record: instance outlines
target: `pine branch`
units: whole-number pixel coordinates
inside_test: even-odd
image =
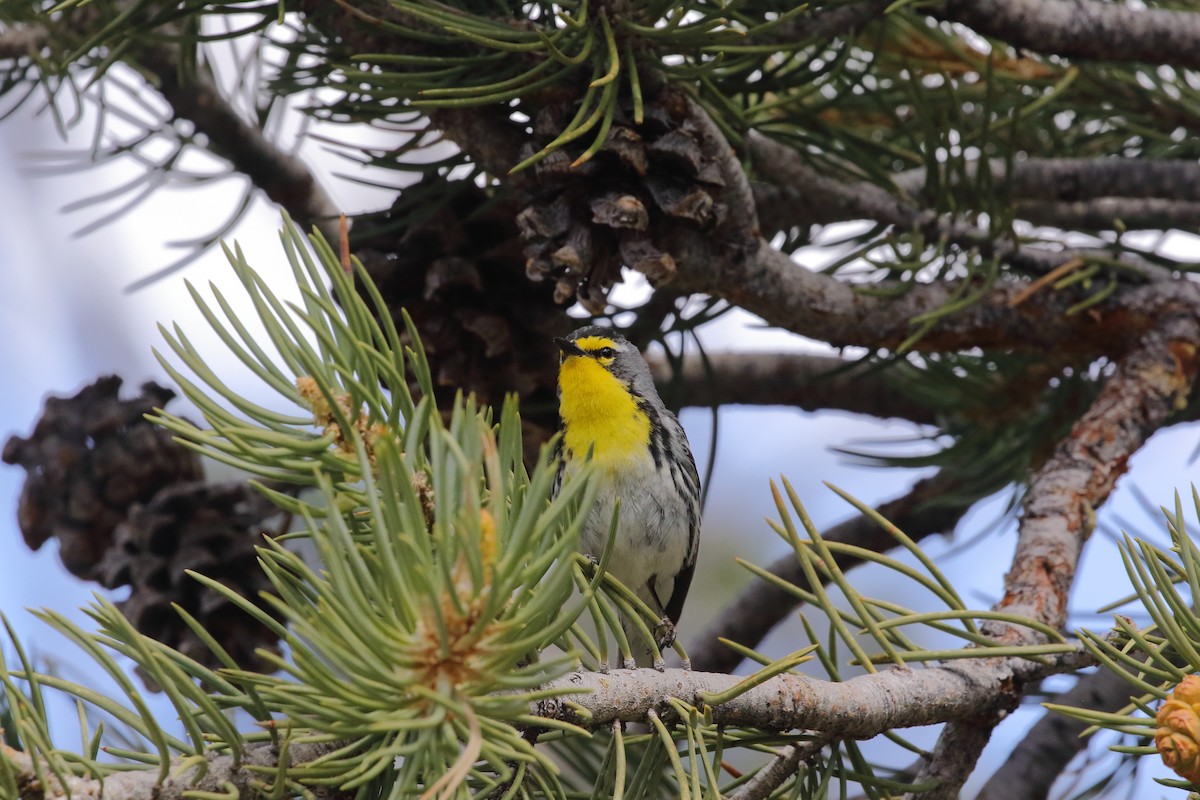
[[[819,172],[808,164],[799,152],[756,131],[750,131],[746,137],[746,146],[757,175],[773,184],[791,189],[788,199],[793,199],[797,205],[789,206],[788,213],[795,218],[790,224],[824,223],[855,219],[870,219],[911,229],[918,221],[921,209],[907,198],[891,194],[881,187],[867,181],[847,181],[844,176],[832,177]]]
[[[1140,229],[1194,228],[1200,223],[1200,164],[1180,159],[1135,159],[1031,158],[1009,162],[1003,159],[967,162],[960,170],[941,168],[935,180],[952,191],[965,182],[977,182],[980,168],[986,165],[993,185],[999,187],[1014,200],[1016,216],[1036,224],[1068,229],[1112,230],[1118,219],[1125,228]],[[919,197],[930,179],[927,168],[899,172],[892,180],[902,195]],[[795,208],[794,191],[763,187],[759,191],[783,202],[787,208]],[[782,222],[784,211],[776,209]]]
[[[886,295],[891,290],[907,289],[899,297],[868,296],[836,278],[804,269],[765,242],[724,245],[699,232],[676,229],[670,247],[681,266],[675,288],[719,295],[777,326],[839,346],[850,345],[895,348],[905,343],[918,349],[947,350],[981,347],[1052,349],[1093,354],[1121,352],[1154,325],[1164,304],[1185,303],[1200,312],[1200,286],[1188,281],[1170,281],[1164,269],[1141,261],[1130,265],[1156,284],[1126,290],[1096,307],[1093,314],[1071,314],[1070,308],[1084,298],[1073,292],[1040,292],[1030,302],[1021,283],[1001,283],[970,305],[942,319],[913,344],[911,320],[955,301],[961,288],[946,282],[916,285],[881,282],[870,287]],[[866,183],[846,184],[820,175],[801,162],[797,152],[755,134],[747,136],[752,157],[759,168],[832,204],[854,209],[863,217],[924,230],[932,239],[947,239],[1034,272],[1047,272],[1080,255],[1081,251],[1051,251],[982,236],[982,232],[937,217]]]
[[[795,773],[804,762],[820,753],[823,748],[829,744],[832,737],[826,736],[819,736],[811,741],[788,746],[767,765],[758,771],[744,784],[729,796],[729,800],[763,800]]]
[[[958,800],[962,784],[974,769],[980,755],[988,743],[995,727],[1009,713],[1017,708],[1022,690],[1018,690],[1011,699],[1011,705],[1007,708],[989,708],[960,720],[949,721],[943,729],[928,759],[922,765],[913,782],[918,783],[934,782],[936,786],[929,792],[905,794],[904,800],[947,798]]]
[[[1024,502],[1016,552],[1005,582],[1005,596],[994,609],[1036,620],[1057,629],[1064,625],[1069,594],[1082,548],[1093,530],[1096,509],[1108,498],[1131,457],[1185,399],[1200,369],[1200,318],[1193,313],[1164,312],[1160,321],[1122,361],[1092,405],[1033,478]],[[948,724],[941,734],[935,754],[916,781],[938,780],[938,787],[922,797],[926,800],[952,800],[971,773],[998,717]],[[998,643],[1030,644],[1042,641],[1042,636],[1030,628],[988,623],[982,629]]]
[[[1065,623],[1068,593],[1080,547],[1093,530],[1095,510],[1108,498],[1131,458],[1183,403],[1200,369],[1200,317],[1164,302],[1161,320],[1142,340],[1139,347],[1123,358],[1095,401],[1033,479],[1025,502],[1013,567],[1006,579],[1006,596],[998,609],[1039,620],[1057,628]],[[1002,637],[1007,641],[1026,638],[1028,631],[1011,629]]]
[[[1114,230],[1120,227],[1130,230],[1194,229],[1200,226],[1200,203],[1147,198],[1108,197],[1085,201],[1065,202],[1019,202],[1015,204],[1017,216],[1035,225],[1067,229],[1090,231]]]
[[[1010,173],[1001,159],[991,163],[992,184],[1014,199],[1015,218],[1054,228],[1092,230],[1115,230],[1119,221],[1128,229],[1196,228],[1200,223],[1200,193],[1196,192],[1200,175],[1195,163],[1183,161],[1033,159],[1014,162]],[[868,182],[833,181],[811,170],[800,174],[798,185],[775,174],[771,182],[757,181],[754,187],[755,199],[762,212],[764,230],[771,231],[868,218],[873,206],[887,210],[883,197],[894,198],[892,211],[904,210],[904,215],[890,217],[894,223],[909,229],[925,217],[904,198],[920,198],[929,179],[928,170],[920,168],[896,174],[893,181],[901,196],[897,198]],[[951,192],[960,185],[964,172],[950,170],[936,178]],[[1050,264],[1039,266],[1045,255],[1031,248],[1024,253],[1013,253],[1013,257],[1031,261],[1043,273]],[[987,233],[964,227],[956,229],[962,243],[970,243]],[[970,162],[965,167],[966,180],[976,180],[978,162]],[[955,229],[942,220],[934,233],[955,233]]]
[[[1018,686],[1047,675],[1073,671],[1092,664],[1092,657],[1081,649],[1045,657],[1045,663],[1016,658],[970,658],[949,666],[888,669],[838,682],[789,673],[775,676],[718,705],[709,705],[705,696],[726,692],[746,679],[724,674],[678,669],[657,670],[649,669],[573,673],[546,685],[545,689],[569,689],[582,694],[547,699],[531,705],[531,714],[595,729],[617,721],[642,722],[650,710],[661,712],[670,697],[696,707],[709,707],[715,724],[775,731],[800,730],[815,731],[833,738],[865,739],[890,730],[972,717],[990,708],[1008,708],[1019,696]]]
[[[685,359],[681,373],[672,374],[670,365],[662,358],[648,359],[663,396],[676,398],[686,407],[707,407],[725,405],[775,405],[796,407],[808,411],[828,409],[845,411],[887,419],[903,419],[925,425],[937,425],[936,417],[929,407],[914,400],[895,388],[886,368],[832,356],[794,353],[724,353],[709,355],[707,365],[698,359]]]
[[[925,179],[925,170],[903,172],[896,181],[901,193],[896,195],[869,181],[853,181],[827,176],[810,167],[799,152],[754,131],[747,135],[748,150],[759,174],[771,176],[774,189],[760,184],[755,193],[761,206],[771,209],[769,232],[801,225],[868,219],[906,231],[919,231],[930,241],[943,241],[1012,265],[1028,273],[1045,274],[1072,259],[1113,259],[1110,251],[1080,248],[1051,250],[1020,244],[1011,237],[954,218],[919,204],[910,197],[919,195]],[[1015,190],[1045,193],[1057,178],[1060,196],[1084,191],[1070,188],[1080,181],[1097,178],[1093,191],[1113,194],[1101,188],[1122,186],[1133,193],[1150,190],[1153,180],[1139,180],[1127,161],[1118,169],[1105,172],[1106,181],[1093,173],[1094,161],[1071,160],[1060,169],[1054,160],[1041,160],[1042,169],[1025,175]],[[1149,172],[1163,179],[1164,188],[1169,187],[1190,198],[1195,195],[1194,187],[1184,188],[1168,176],[1171,162],[1138,162],[1155,165]],[[1125,254],[1127,264],[1148,279],[1163,280],[1170,276],[1164,268]],[[1002,161],[992,164],[994,180],[1004,180]],[[1147,213],[1151,207],[1143,204],[1132,208],[1126,202],[1118,209]],[[1105,227],[1112,227],[1110,219],[1105,219]]]
[[[768,323],[838,346],[854,345],[891,348],[907,345],[922,350],[950,350],[979,347],[1052,349],[1093,354],[1122,352],[1154,325],[1164,304],[1184,303],[1200,312],[1200,285],[1186,281],[1171,281],[1163,268],[1140,261],[1130,264],[1153,284],[1124,290],[1086,315],[1069,312],[1084,297],[1069,291],[1036,293],[1030,301],[1023,283],[1001,283],[955,314],[943,317],[915,343],[909,341],[913,319],[957,300],[961,289],[950,281],[919,285],[885,281],[871,285],[872,295],[861,293],[843,281],[802,268],[764,241],[726,246],[699,232],[677,229],[670,248],[681,265],[676,289],[716,294],[764,318]],[[859,217],[924,231],[932,240],[945,239],[1032,272],[1047,273],[1071,259],[1091,255],[1083,251],[1037,249],[1004,238],[996,239],[909,203],[865,182],[845,183],[820,175],[803,163],[797,152],[753,132],[746,139],[758,170],[805,189],[821,201],[853,210]]]
[[[794,595],[763,581],[755,581],[694,639],[687,649],[693,666],[700,671],[731,672],[742,660],[742,656],[719,642],[719,638],[726,638],[753,648],[778,624],[791,615],[799,603]],[[952,502],[949,498],[961,498],[961,489],[954,474],[945,471],[932,477],[918,481],[906,495],[879,505],[877,511],[917,542],[931,535],[950,531],[979,497],[967,496]],[[896,545],[895,539],[869,518],[859,515],[833,527],[822,536],[829,541],[850,544],[878,552],[890,549]],[[787,554],[769,567],[770,571],[784,580],[802,588],[808,588],[808,582],[795,554]],[[859,559],[837,558],[839,569],[845,571],[860,563]]]
[[[1083,60],[1140,62],[1200,69],[1200,52],[1194,44],[1200,39],[1200,13],[1082,0],[1012,0],[1002,3],[979,3],[972,0],[955,0],[929,10],[938,18],[968,26],[981,35],[1002,40],[1011,46],[1033,52]]]
[[[980,168],[985,162],[993,184],[1002,184],[1009,195],[1017,199],[1074,201],[1110,197],[1174,200],[1200,202],[1200,164],[1183,159],[1045,158],[1029,158],[1010,162],[1003,159],[967,162],[961,169],[940,169],[936,179],[953,189],[964,181],[977,182]],[[929,179],[928,169],[920,168],[897,173],[892,181],[903,195],[918,196]]]
[[[282,207],[305,228],[318,225],[330,240],[336,239],[341,211],[304,162],[268,139],[260,128],[245,121],[218,86],[208,64],[198,63],[191,81],[184,79],[181,45],[171,42],[184,36],[173,24],[158,31],[163,39],[124,49],[122,60],[146,77],[170,107],[173,117],[190,120],[196,132],[208,138],[207,150],[227,161],[270,199]],[[40,23],[24,23],[0,32],[0,59],[15,59],[35,53],[54,43],[48,29]],[[94,19],[92,14],[71,12],[59,23],[80,36],[91,33],[90,26],[110,23],[109,19]]]
[[[1095,61],[1129,61],[1193,67],[1200,63],[1193,43],[1200,34],[1200,16],[1192,12],[1081,0],[1023,0],[1015,3],[981,4],[965,0],[955,0],[925,9],[933,17],[970,27],[978,34],[1000,40],[1024,51]],[[754,37],[755,44],[826,40],[851,35],[876,18],[882,18],[890,4],[874,0],[820,8],[804,16],[797,17]]]
[[[833,276],[812,273],[752,235],[748,188],[741,165],[703,110],[690,103],[689,113],[700,132],[705,157],[717,165],[728,187],[730,218],[744,222],[728,237],[715,237],[680,224],[663,226],[662,241],[679,266],[674,290],[718,295],[775,325],[838,346],[852,345],[891,349],[907,344],[921,350],[951,350],[978,347],[1067,350],[1085,355],[1118,355],[1153,325],[1163,302],[1185,302],[1200,310],[1200,288],[1184,283],[1124,290],[1085,314],[1067,313],[1087,296],[1076,291],[1040,292],[1026,300],[1023,286],[1015,282],[997,285],[971,305],[939,321],[914,344],[908,341],[914,330],[911,320],[960,299],[962,287],[946,282],[921,285],[885,282],[871,286],[882,294],[906,292],[898,297],[867,296]],[[948,220],[870,185],[834,181],[807,168],[790,149],[751,133],[747,142],[759,170],[812,194],[812,202],[853,210],[858,217],[925,232],[930,240],[943,239],[1037,274],[1047,273],[1076,257],[1112,254],[1030,247]],[[446,123],[449,138],[477,158],[491,174],[500,174],[518,162],[521,137],[502,108]],[[369,51],[375,30],[345,13],[334,19],[314,6],[304,10],[342,36],[345,48]],[[1163,280],[1165,270],[1125,255],[1128,266],[1148,279]]]
[[[711,710],[714,723],[779,731],[799,729],[820,731],[823,743],[836,738],[866,738],[894,728],[939,723],[978,713],[981,708],[1007,705],[1014,685],[1091,665],[1091,656],[1081,649],[1044,657],[1041,663],[1022,659],[975,658],[948,667],[892,669],[835,683],[795,674],[778,675],[718,705],[710,706],[705,697],[730,691],[745,679],[733,676],[676,669],[664,670],[645,669],[571,673],[542,687],[552,697],[531,703],[529,727],[535,729],[539,718],[597,729],[616,721],[641,722],[653,712],[670,718],[668,697]],[[239,764],[230,755],[207,754],[202,775],[194,764],[170,770],[170,777],[160,784],[158,769],[114,773],[103,780],[73,777],[67,787],[40,785],[29,755],[6,747],[0,754],[15,766],[17,786],[28,787],[19,800],[52,800],[67,796],[87,796],[102,800],[182,800],[188,791],[222,792],[226,796],[245,799],[259,795],[263,780],[280,769],[278,749],[267,743],[246,745]],[[340,748],[345,742],[289,744],[286,765],[305,765]],[[775,780],[782,769],[764,780]]]
[[[341,210],[302,160],[284,151],[265,136],[260,128],[246,122],[220,90],[207,63],[198,65],[192,82],[181,79],[180,45],[161,43],[147,46],[136,51],[131,62],[148,71],[154,84],[177,117],[191,121],[197,132],[209,137],[209,151],[229,161],[232,167],[243,174],[270,199],[281,206],[303,227],[319,226],[328,240],[336,240]]]
[[[756,44],[781,44],[802,41],[821,41],[850,36],[876,18],[882,16],[890,4],[884,0],[868,0],[856,3],[832,5],[812,10],[809,14],[795,17],[754,36],[751,40]]]
[[[1138,336],[1152,328],[1162,308],[1186,306],[1200,310],[1200,285],[1184,280],[1130,288],[1095,306],[1091,314],[1071,314],[1068,310],[1086,297],[1073,291],[1045,291],[1023,300],[1027,284],[1006,281],[988,290],[975,303],[941,319],[916,342],[907,342],[914,329],[911,320],[957,300],[961,289],[953,283],[905,284],[906,292],[893,298],[861,293],[850,284],[807,270],[763,241],[754,252],[744,255],[729,252],[699,233],[678,232],[672,248],[682,266],[675,287],[683,291],[709,292],[762,317],[767,323],[838,346],[897,348],[904,344],[920,351],[960,350],[972,347],[1056,351],[1096,356],[1123,352]],[[1072,251],[1036,251],[1028,247],[1022,253],[1037,261],[1039,267],[1060,266],[1075,256]],[[869,287],[882,293],[903,288],[887,281]]]
[[[219,793],[223,796],[247,799],[261,796],[264,779],[278,772],[280,765],[279,750],[272,742],[247,745],[239,759],[214,752],[207,753],[202,765],[191,763],[172,770],[166,780],[159,782],[157,770],[122,771],[108,775],[103,780],[81,777],[70,778],[65,787],[51,777],[48,785],[42,785],[29,754],[0,745],[0,759],[7,759],[16,769],[16,782],[22,793],[11,800],[55,800],[86,797],[90,800],[185,800],[198,792]],[[335,751],[342,743],[293,743],[288,745],[286,763],[293,766],[308,763]],[[333,799],[335,793],[321,793],[316,796]]]
[[[1088,724],[1047,710],[1017,745],[981,790],[976,800],[1045,800],[1054,782],[1075,756],[1085,748],[1088,740],[1082,736]],[[1103,668],[1083,676],[1069,689],[1055,696],[1051,703],[1101,711],[1115,712],[1129,702],[1131,691],[1130,684],[1115,672]]]

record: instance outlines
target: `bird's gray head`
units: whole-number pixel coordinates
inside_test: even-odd
[[[637,348],[614,330],[597,326],[585,326],[564,337],[554,339],[560,349],[562,363],[571,358],[584,358],[591,359],[629,387],[636,396],[653,400],[658,396],[648,365]]]

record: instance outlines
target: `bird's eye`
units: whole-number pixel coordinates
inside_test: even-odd
[[[595,351],[596,357],[602,359],[611,359],[615,357],[616,351],[611,347],[603,347]]]

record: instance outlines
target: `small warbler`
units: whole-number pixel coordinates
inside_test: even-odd
[[[615,505],[620,500],[619,516],[608,571],[631,590],[662,618],[654,634],[659,649],[674,642],[675,630],[693,575],[698,552],[701,500],[699,475],[682,425],[660,398],[647,363],[634,345],[611,329],[589,325],[555,341],[561,350],[559,375],[560,459],[556,490],[564,475],[591,454],[592,463],[597,467],[598,495],[581,533],[581,550],[599,558],[609,536]],[[629,637],[633,629],[626,620],[623,627]]]

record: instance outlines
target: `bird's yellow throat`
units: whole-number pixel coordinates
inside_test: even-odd
[[[561,392],[560,414],[564,424],[564,446],[577,458],[584,458],[591,446],[594,461],[604,467],[614,467],[647,456],[650,439],[650,419],[638,406],[636,400],[625,385],[592,357],[568,355],[560,366],[559,380]]]

